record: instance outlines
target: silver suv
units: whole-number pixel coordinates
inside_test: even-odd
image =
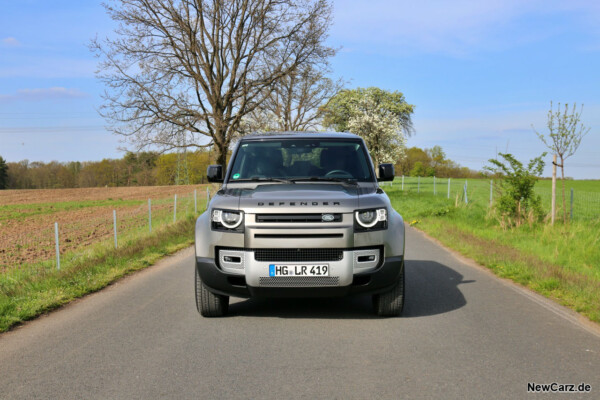
[[[404,300],[404,225],[402,217],[392,208],[388,196],[378,187],[378,181],[393,180],[394,174],[393,164],[379,164],[377,179],[365,144],[359,136],[345,133],[299,133],[295,132],[244,136],[237,145],[224,175],[221,165],[209,166],[207,174],[210,182],[222,182],[222,186],[210,202],[207,211],[197,219],[195,230],[195,292],[198,311],[205,317],[219,317],[227,313],[230,296],[241,297],[328,297],[362,293],[372,295],[375,312],[381,316],[395,316],[401,313]]]

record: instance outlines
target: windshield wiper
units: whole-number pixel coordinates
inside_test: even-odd
[[[308,181],[316,181],[331,182],[335,182],[344,183],[352,185],[358,185],[358,184],[354,178],[343,178],[327,177],[323,177],[311,176],[313,177],[291,179],[291,181],[295,182]]]
[[[248,178],[250,179],[237,180],[237,182],[242,181],[265,182],[279,182],[291,184],[295,184],[296,183],[292,180],[282,178],[264,177],[252,176],[254,177]]]

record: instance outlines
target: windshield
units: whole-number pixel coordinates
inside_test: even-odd
[[[372,181],[372,175],[367,153],[360,140],[337,140],[291,139],[279,139],[281,140],[252,141],[242,142],[237,151],[228,180],[230,183],[239,181],[279,179],[294,180],[335,180]]]

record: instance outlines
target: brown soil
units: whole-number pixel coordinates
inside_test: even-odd
[[[68,211],[58,211],[51,214],[37,215],[17,220],[5,220],[0,222],[0,271],[17,267],[23,264],[55,258],[54,222],[58,222],[60,249],[61,254],[82,248],[101,241],[113,241],[113,209],[117,209],[117,228],[120,237],[129,231],[138,227],[148,227],[148,211],[146,201],[140,205],[126,206],[97,206]],[[139,187],[111,188],[61,189],[45,190],[16,190],[0,191],[0,205],[11,204],[52,203],[95,200],[143,200],[152,199],[153,228],[157,225],[159,216],[173,215],[173,202],[158,202],[159,199],[168,199],[177,194],[179,199],[187,198],[187,203],[181,203],[178,199],[178,214],[182,213],[186,207],[192,206],[193,190],[198,189],[198,208],[203,207],[206,195],[206,185],[188,186]]]
[[[199,196],[206,192],[207,185],[190,185],[188,186],[160,186],[138,187],[117,187],[89,188],[61,189],[38,189],[6,190],[0,191],[0,205],[19,204],[44,203],[76,201],[119,199],[126,200],[144,200],[150,198],[163,198],[171,196],[175,194],[188,194],[197,188]]]

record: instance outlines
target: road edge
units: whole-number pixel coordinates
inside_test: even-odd
[[[519,284],[512,280],[498,276],[491,270],[487,267],[464,255],[458,251],[447,246],[437,239],[429,235],[424,231],[413,226],[405,221],[405,228],[411,229],[425,239],[439,246],[448,252],[454,258],[461,263],[485,273],[489,276],[494,278],[505,286],[509,288],[541,306],[551,312],[599,338],[600,338],[600,325],[590,320],[585,316],[567,307],[560,304],[555,301],[536,292],[529,288]]]
[[[156,273],[165,268],[169,267],[194,253],[194,245],[192,244],[176,251],[174,253],[166,255],[147,267],[132,271],[121,277],[111,282],[99,290],[87,293],[80,297],[75,298],[66,303],[38,315],[31,319],[23,321],[13,326],[5,332],[0,332],[0,338],[17,333],[23,329],[34,324],[39,323],[52,316],[60,312],[68,311],[70,308],[78,306],[80,303],[94,299],[100,296],[104,296],[133,280],[141,278],[151,274]]]

